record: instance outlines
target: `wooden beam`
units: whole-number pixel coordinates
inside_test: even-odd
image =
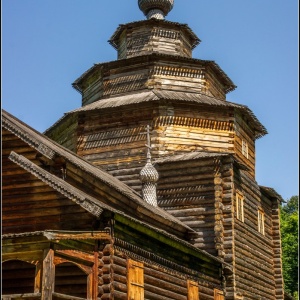
[[[52,300],[52,294],[54,291],[55,270],[54,259],[54,251],[51,249],[47,249],[45,250],[44,251],[43,268],[42,281],[42,295],[41,300]]]

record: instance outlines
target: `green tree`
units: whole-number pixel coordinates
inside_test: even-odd
[[[282,252],[282,256],[283,272],[285,291],[292,295],[298,300],[298,201],[298,196],[292,196],[287,202],[286,204],[281,207],[281,230]]]

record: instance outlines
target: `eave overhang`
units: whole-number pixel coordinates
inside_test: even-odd
[[[186,32],[192,42],[192,49],[194,49],[201,41],[197,36],[190,28],[187,24],[183,24],[176,22],[167,21],[167,20],[150,19],[148,20],[137,21],[125,24],[120,24],[109,40],[108,42],[116,49],[118,49],[118,41],[123,31],[134,27],[140,27],[145,25],[149,25],[176,27]]]
[[[121,107],[143,103],[165,101],[172,101],[184,103],[190,103],[219,108],[233,108],[239,113],[243,115],[248,119],[250,124],[254,131],[254,135],[256,139],[260,138],[268,133],[266,129],[259,121],[251,110],[247,106],[238,104],[209,96],[204,94],[198,93],[176,92],[178,91],[159,90],[155,89],[151,90],[146,89],[136,92],[113,96],[113,97],[102,99],[67,113],[57,122],[54,125],[47,129],[46,133],[58,125],[71,115],[99,110]]]
[[[276,200],[281,202],[282,203],[286,203],[286,202],[282,197],[281,195],[276,192],[273,188],[263,186],[259,186],[260,189],[263,194],[265,194],[272,199],[276,199]]]
[[[94,64],[94,65],[73,82],[72,87],[82,94],[83,91],[81,86],[84,81],[95,72],[101,69],[105,72],[111,69],[118,68],[126,66],[131,66],[135,64],[145,63],[152,64],[159,64],[160,61],[166,62],[170,62],[183,63],[193,65],[196,67],[201,67],[210,68],[219,78],[225,88],[225,93],[228,93],[236,89],[236,86],[224,71],[220,67],[218,64],[211,60],[204,60],[173,55],[164,54],[156,53],[152,53],[152,54],[133,57],[127,59],[123,59],[107,62]]]

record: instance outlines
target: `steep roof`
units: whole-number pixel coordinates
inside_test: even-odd
[[[84,159],[48,138],[19,120],[7,112],[2,109],[2,126],[6,129],[11,132],[43,155],[52,160],[62,158],[75,166],[87,174],[93,177],[96,181],[100,182],[116,192],[119,196],[121,202],[122,196],[126,198],[129,204],[136,212],[136,216],[130,216],[124,212],[121,213],[131,218],[137,218],[141,221],[148,220],[152,220],[149,225],[155,225],[167,231],[176,228],[177,231],[190,237],[195,235],[195,231],[166,212],[162,209],[150,205],[143,200],[140,195],[128,186],[105,171],[93,165]],[[120,213],[117,209],[112,207],[77,189],[61,179],[42,169],[24,157],[12,152],[10,158],[37,176],[44,178],[44,182],[61,191],[67,191],[80,202],[80,199],[89,199],[88,202],[93,204],[95,212],[99,207],[99,212],[104,209],[114,212]]]

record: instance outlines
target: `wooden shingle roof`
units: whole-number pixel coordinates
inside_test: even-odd
[[[109,108],[115,108],[130,105],[149,102],[156,102],[162,100],[177,101],[182,102],[199,104],[214,107],[234,108],[235,109],[247,117],[250,123],[253,127],[255,131],[255,137],[259,138],[267,134],[267,130],[260,122],[252,111],[246,106],[227,101],[221,100],[204,94],[173,91],[153,89],[154,90],[145,90],[104,99],[102,99],[77,109],[71,111],[67,113],[52,126],[45,131],[45,133],[58,124],[66,117],[71,114]]]
[[[73,165],[92,177],[97,181],[111,189],[120,195],[118,199],[126,198],[132,209],[136,211],[141,221],[146,219],[167,231],[170,228],[175,229],[180,233],[189,236],[195,235],[195,231],[162,209],[152,206],[145,202],[137,192],[105,171],[93,165],[81,157],[53,141],[16,118],[2,109],[2,126],[6,129],[11,132],[43,155],[52,160],[59,158],[63,158],[67,162]],[[42,169],[24,157],[12,152],[11,159],[17,163],[21,164],[23,168],[27,168],[29,172],[33,172],[35,176],[41,176],[48,184],[62,192],[71,195],[80,202],[88,201],[94,208],[95,212],[99,210],[99,212],[104,209],[114,212],[119,210],[109,206],[97,199],[82,192],[61,179]],[[91,200],[84,200],[84,198],[89,199]],[[134,216],[129,217],[134,218]]]

